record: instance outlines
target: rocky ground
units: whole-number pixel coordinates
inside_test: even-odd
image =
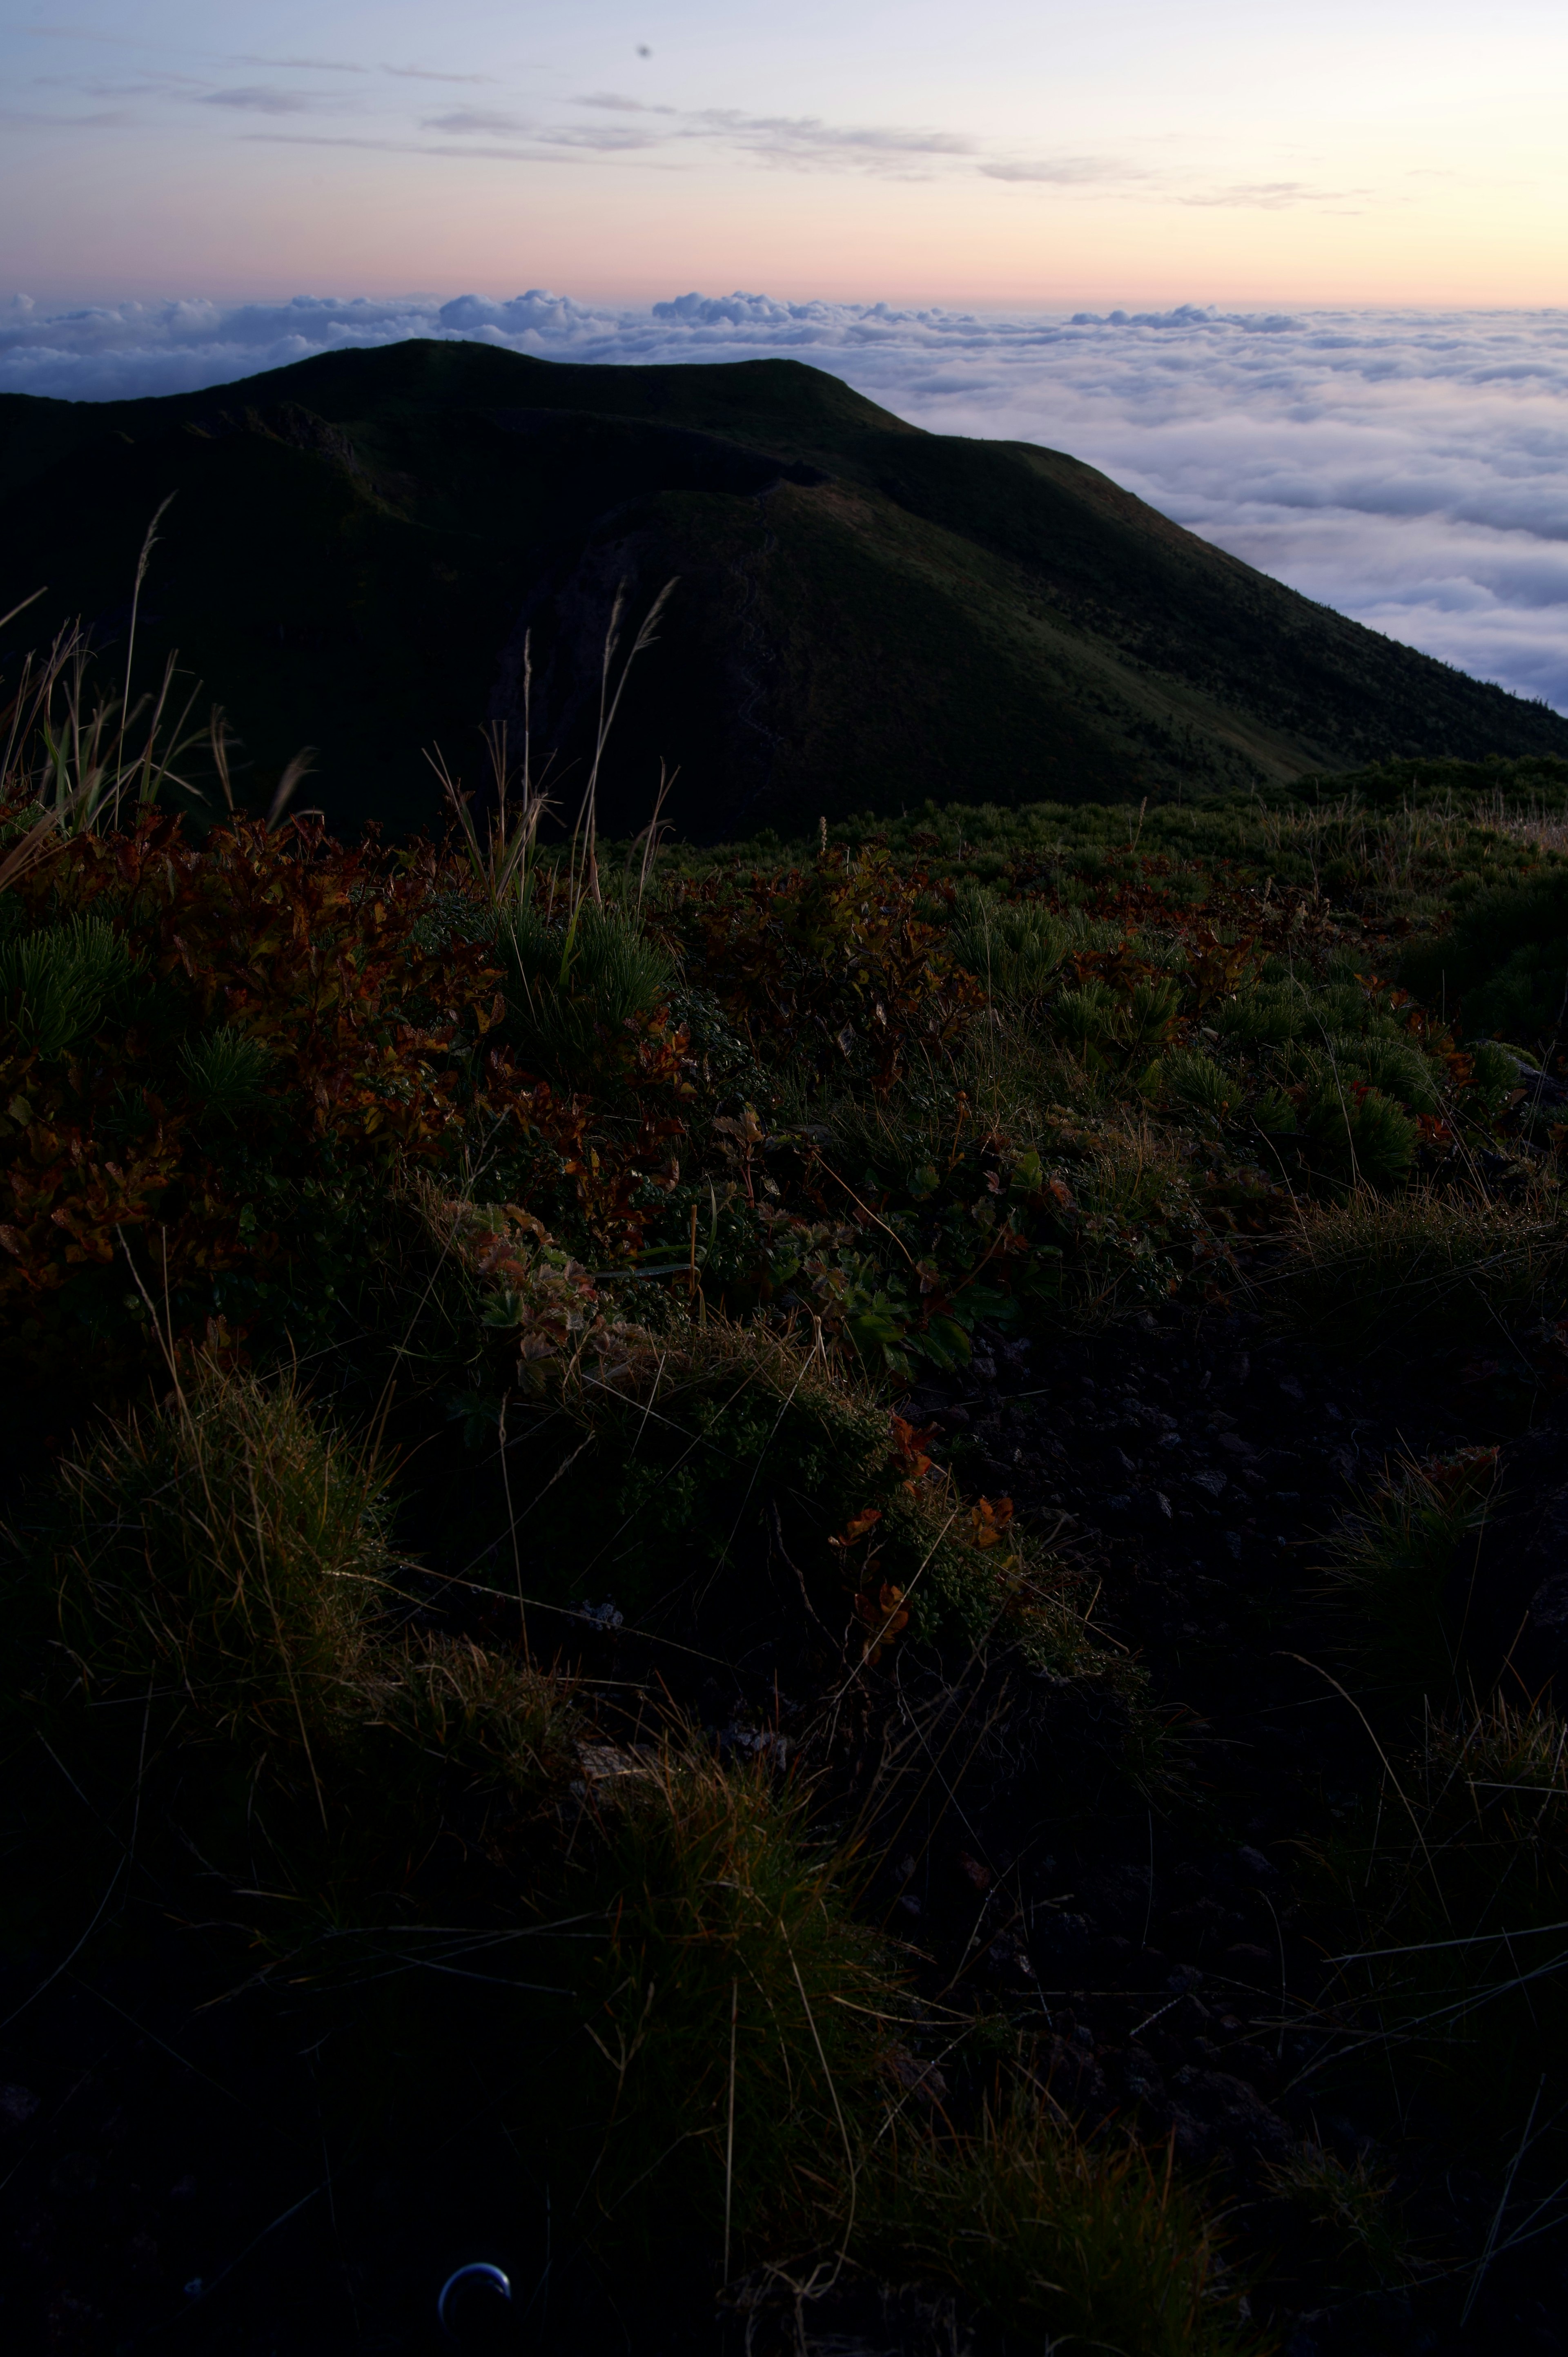
[[[1342,1631],[1321,1578],[1325,1535],[1350,1499],[1403,1451],[1423,1456],[1511,1429],[1511,1514],[1491,1555],[1499,1611],[1538,1593],[1537,1648],[1547,1647],[1562,1432],[1551,1395],[1524,1415],[1491,1364],[1438,1386],[1321,1363],[1243,1317],[1170,1312],[1093,1338],[981,1346],[963,1377],[923,1385],[902,1407],[935,1433],[967,1490],[1012,1497],[1020,1518],[1087,1575],[1093,1623],[1145,1665],[1164,1736],[1142,1791],[1106,1777],[1092,1727],[1061,1727],[1052,1680],[988,1671],[934,1691],[909,1656],[826,1747],[853,1790],[868,1745],[923,1742],[932,1767],[870,1900],[906,1953],[933,2033],[906,2058],[911,2104],[973,2099],[975,2057],[944,2064],[940,2025],[981,2017],[998,2054],[1034,2036],[1053,2100],[1088,2124],[1128,2115],[1219,2187],[1248,2251],[1271,2254],[1252,2306],[1291,2357],[1413,2357],[1492,2347],[1547,2357],[1568,2347],[1563,2265],[1549,2237],[1492,2268],[1461,2334],[1444,2255],[1481,2246],[1494,2194],[1436,2089],[1400,2088],[1355,2055],[1332,1998],[1329,1926],[1312,1847],[1345,1821],[1380,1774],[1372,1731],[1335,1684]],[[982,2352],[992,2344],[948,2298],[848,2276],[803,2303],[774,2276],[715,2292],[669,2264],[611,2284],[550,2249],[548,2222],[520,2222],[503,2197],[511,2131],[491,2089],[433,2080],[417,2182],[389,2155],[328,2150],[312,2084],[331,2008],[254,2009],[193,1977],[189,1942],[145,1899],[84,1968],[40,1953],[7,1975],[0,2049],[0,2184],[9,2247],[0,2324],[16,2349],[276,2352],[438,2347],[434,2299],[451,2266],[499,2255],[520,2287],[514,2304],[470,2297],[457,2346],[862,2352]],[[1307,2147],[1391,2174],[1423,2260],[1402,2283],[1325,2295],[1316,2254],[1269,2174]],[[715,1673],[693,1697],[730,1745],[778,1741],[820,1719],[757,1663],[735,1680]],[[607,1631],[605,1678],[642,1669]],[[168,2303],[172,2259],[186,2290]]]
[[[1052,2093],[1089,2118],[1133,2111],[1186,2161],[1219,2171],[1256,2241],[1278,2253],[1259,2300],[1293,2354],[1494,2346],[1549,2353],[1567,2347],[1561,2261],[1537,2253],[1483,2288],[1466,2335],[1455,2339],[1418,2288],[1320,2301],[1282,2204],[1271,2202],[1267,2169],[1307,2145],[1391,2167],[1432,2251],[1477,2247],[1491,2204],[1438,2092],[1406,2090],[1401,2136],[1381,2072],[1348,2061],[1344,2018],[1326,2010],[1322,1881],[1311,1857],[1379,1776],[1375,1734],[1335,1682],[1345,1635],[1322,1577],[1326,1536],[1347,1506],[1392,1463],[1515,1433],[1503,1450],[1509,1512],[1487,1548],[1486,1607],[1499,1631],[1523,1625],[1533,1668],[1550,1675],[1556,1637],[1555,1549],[1568,1458],[1554,1395],[1538,1393],[1524,1420],[1509,1376],[1488,1361],[1431,1385],[1318,1361],[1246,1318],[1172,1316],[1086,1340],[977,1352],[970,1383],[925,1388],[909,1405],[946,1432],[967,1481],[1008,1491],[1033,1528],[1074,1552],[1097,1578],[1095,1620],[1146,1664],[1172,1728],[1172,1766],[1187,1804],[1095,1810],[1085,1837],[1042,1846],[1033,1835],[1027,1773],[975,1777],[900,1907],[922,1938],[1007,2006],[1026,1991],[1048,2016]]]

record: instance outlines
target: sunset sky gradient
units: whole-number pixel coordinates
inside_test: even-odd
[[[789,10],[735,0],[446,0],[445,6],[349,0],[6,0],[0,27],[0,281],[42,303],[161,297],[560,288],[579,299],[634,301],[689,286],[764,285],[777,296],[1024,307],[1183,302],[1533,306],[1568,300],[1568,10],[1542,0],[1317,0],[1311,9],[1262,9],[1252,0],[1099,0],[1093,7],[1040,0],[794,0]]]

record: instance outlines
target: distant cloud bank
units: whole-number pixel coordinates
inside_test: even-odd
[[[199,389],[333,350],[371,347],[414,336],[480,341],[543,357],[610,364],[791,356],[832,371],[893,411],[933,430],[1042,442],[1089,460],[1187,526],[1314,597],[1391,635],[1568,714],[1568,312],[1240,314],[1187,305],[1167,312],[1009,316],[691,294],[639,310],[596,307],[534,289],[506,302],[468,295],[446,303],[321,299],[225,307],[198,301],[103,307],[47,316],[20,297],[0,315],[0,389],[89,401]],[[1079,159],[1030,169],[1071,174]]]

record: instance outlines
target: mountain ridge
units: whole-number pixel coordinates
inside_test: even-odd
[[[581,787],[608,612],[621,580],[638,617],[668,578],[681,579],[656,648],[638,664],[602,781],[607,827],[642,824],[662,761],[680,773],[670,812],[683,832],[710,838],[937,801],[1136,800],[1348,770],[1391,759],[1568,754],[1568,721],[1318,606],[1194,535],[1067,452],[925,433],[824,373],[792,361],[628,367],[542,361],[485,346],[419,341],[323,356],[199,393],[96,404],[0,396],[0,612],[47,581],[48,594],[6,636],[41,635],[80,612],[103,645],[124,633],[134,556],[149,517],[172,490],[148,576],[138,638],[149,666],[175,647],[240,729],[258,795],[302,743],[318,748],[311,791],[336,825],[420,823],[435,794],[421,748],[435,742],[474,780],[480,723],[521,726],[521,644],[530,635],[535,754],[556,748],[558,791],[569,809]]]

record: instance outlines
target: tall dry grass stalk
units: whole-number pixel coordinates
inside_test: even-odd
[[[1262,847],[1277,860],[1291,851],[1306,858],[1316,879],[1331,861],[1349,861],[1373,888],[1392,892],[1419,891],[1434,869],[1466,866],[1475,829],[1484,829],[1546,849],[1568,845],[1568,820],[1536,797],[1522,806],[1498,790],[1488,794],[1448,795],[1442,803],[1406,800],[1394,809],[1368,807],[1354,793],[1317,806],[1272,811],[1259,807],[1251,814]]]
[[[146,530],[134,570],[124,675],[117,693],[94,693],[91,672],[95,651],[80,621],[59,631],[47,652],[25,657],[16,686],[0,715],[0,802],[36,802],[41,811],[38,825],[63,836],[92,825],[119,825],[127,807],[145,808],[167,786],[192,791],[175,768],[202,734],[188,727],[200,683],[197,683],[175,716],[177,652],[169,655],[156,694],[133,698],[134,655],[141,595],[161,521],[171,500],[166,498]]]
[[[539,830],[554,807],[544,790],[554,755],[535,780],[532,736],[532,632],[523,644],[523,729],[521,768],[510,762],[506,722],[493,722],[483,731],[490,776],[491,807],[482,839],[471,802],[438,747],[426,752],[458,829],[469,871],[486,901],[496,912],[526,910],[532,897]],[[563,925],[560,985],[564,989],[574,966],[584,905],[604,906],[597,860],[597,796],[604,759],[632,666],[657,640],[657,626],[677,583],[673,578],[661,587],[619,665],[627,597],[624,579],[618,587],[602,649],[598,710],[592,762],[569,842],[564,880],[551,868],[545,923]],[[636,906],[640,909],[660,836],[662,808],[674,780],[660,764],[660,786],[650,823],[644,833]]]
[[[618,587],[603,647],[597,726],[592,763],[571,839],[568,858],[568,930],[570,935],[585,898],[602,901],[597,867],[597,792],[604,757],[631,670],[639,656],[655,643],[658,625],[679,578],[673,576],[659,590],[616,675],[616,660],[620,648],[628,587],[624,578]]]
[[[185,770],[186,758],[198,745],[208,744],[227,807],[233,810],[230,732],[217,706],[205,728],[190,726],[201,683],[196,682],[180,702],[177,649],[168,655],[156,692],[135,695],[134,674],[141,597],[167,498],[149,523],[135,565],[124,672],[117,690],[106,692],[97,685],[95,649],[80,620],[60,630],[46,651],[25,655],[15,686],[0,704],[0,807],[22,815],[24,823],[0,855],[0,891],[15,884],[72,836],[92,829],[113,829],[171,793],[199,803],[203,796]],[[276,824],[311,764],[308,748],[287,764],[272,801],[266,823]],[[34,601],[31,597],[0,619],[1,629]]]
[[[483,840],[474,815],[472,799],[451,771],[439,748],[428,750],[425,757],[435,772],[458,830],[470,874],[485,900],[497,911],[526,905],[532,888],[532,865],[540,826],[553,806],[543,790],[551,762],[538,780],[534,778],[532,735],[532,631],[525,633],[523,647],[523,726],[521,768],[513,767],[506,721],[492,721],[483,731],[493,797]]]

